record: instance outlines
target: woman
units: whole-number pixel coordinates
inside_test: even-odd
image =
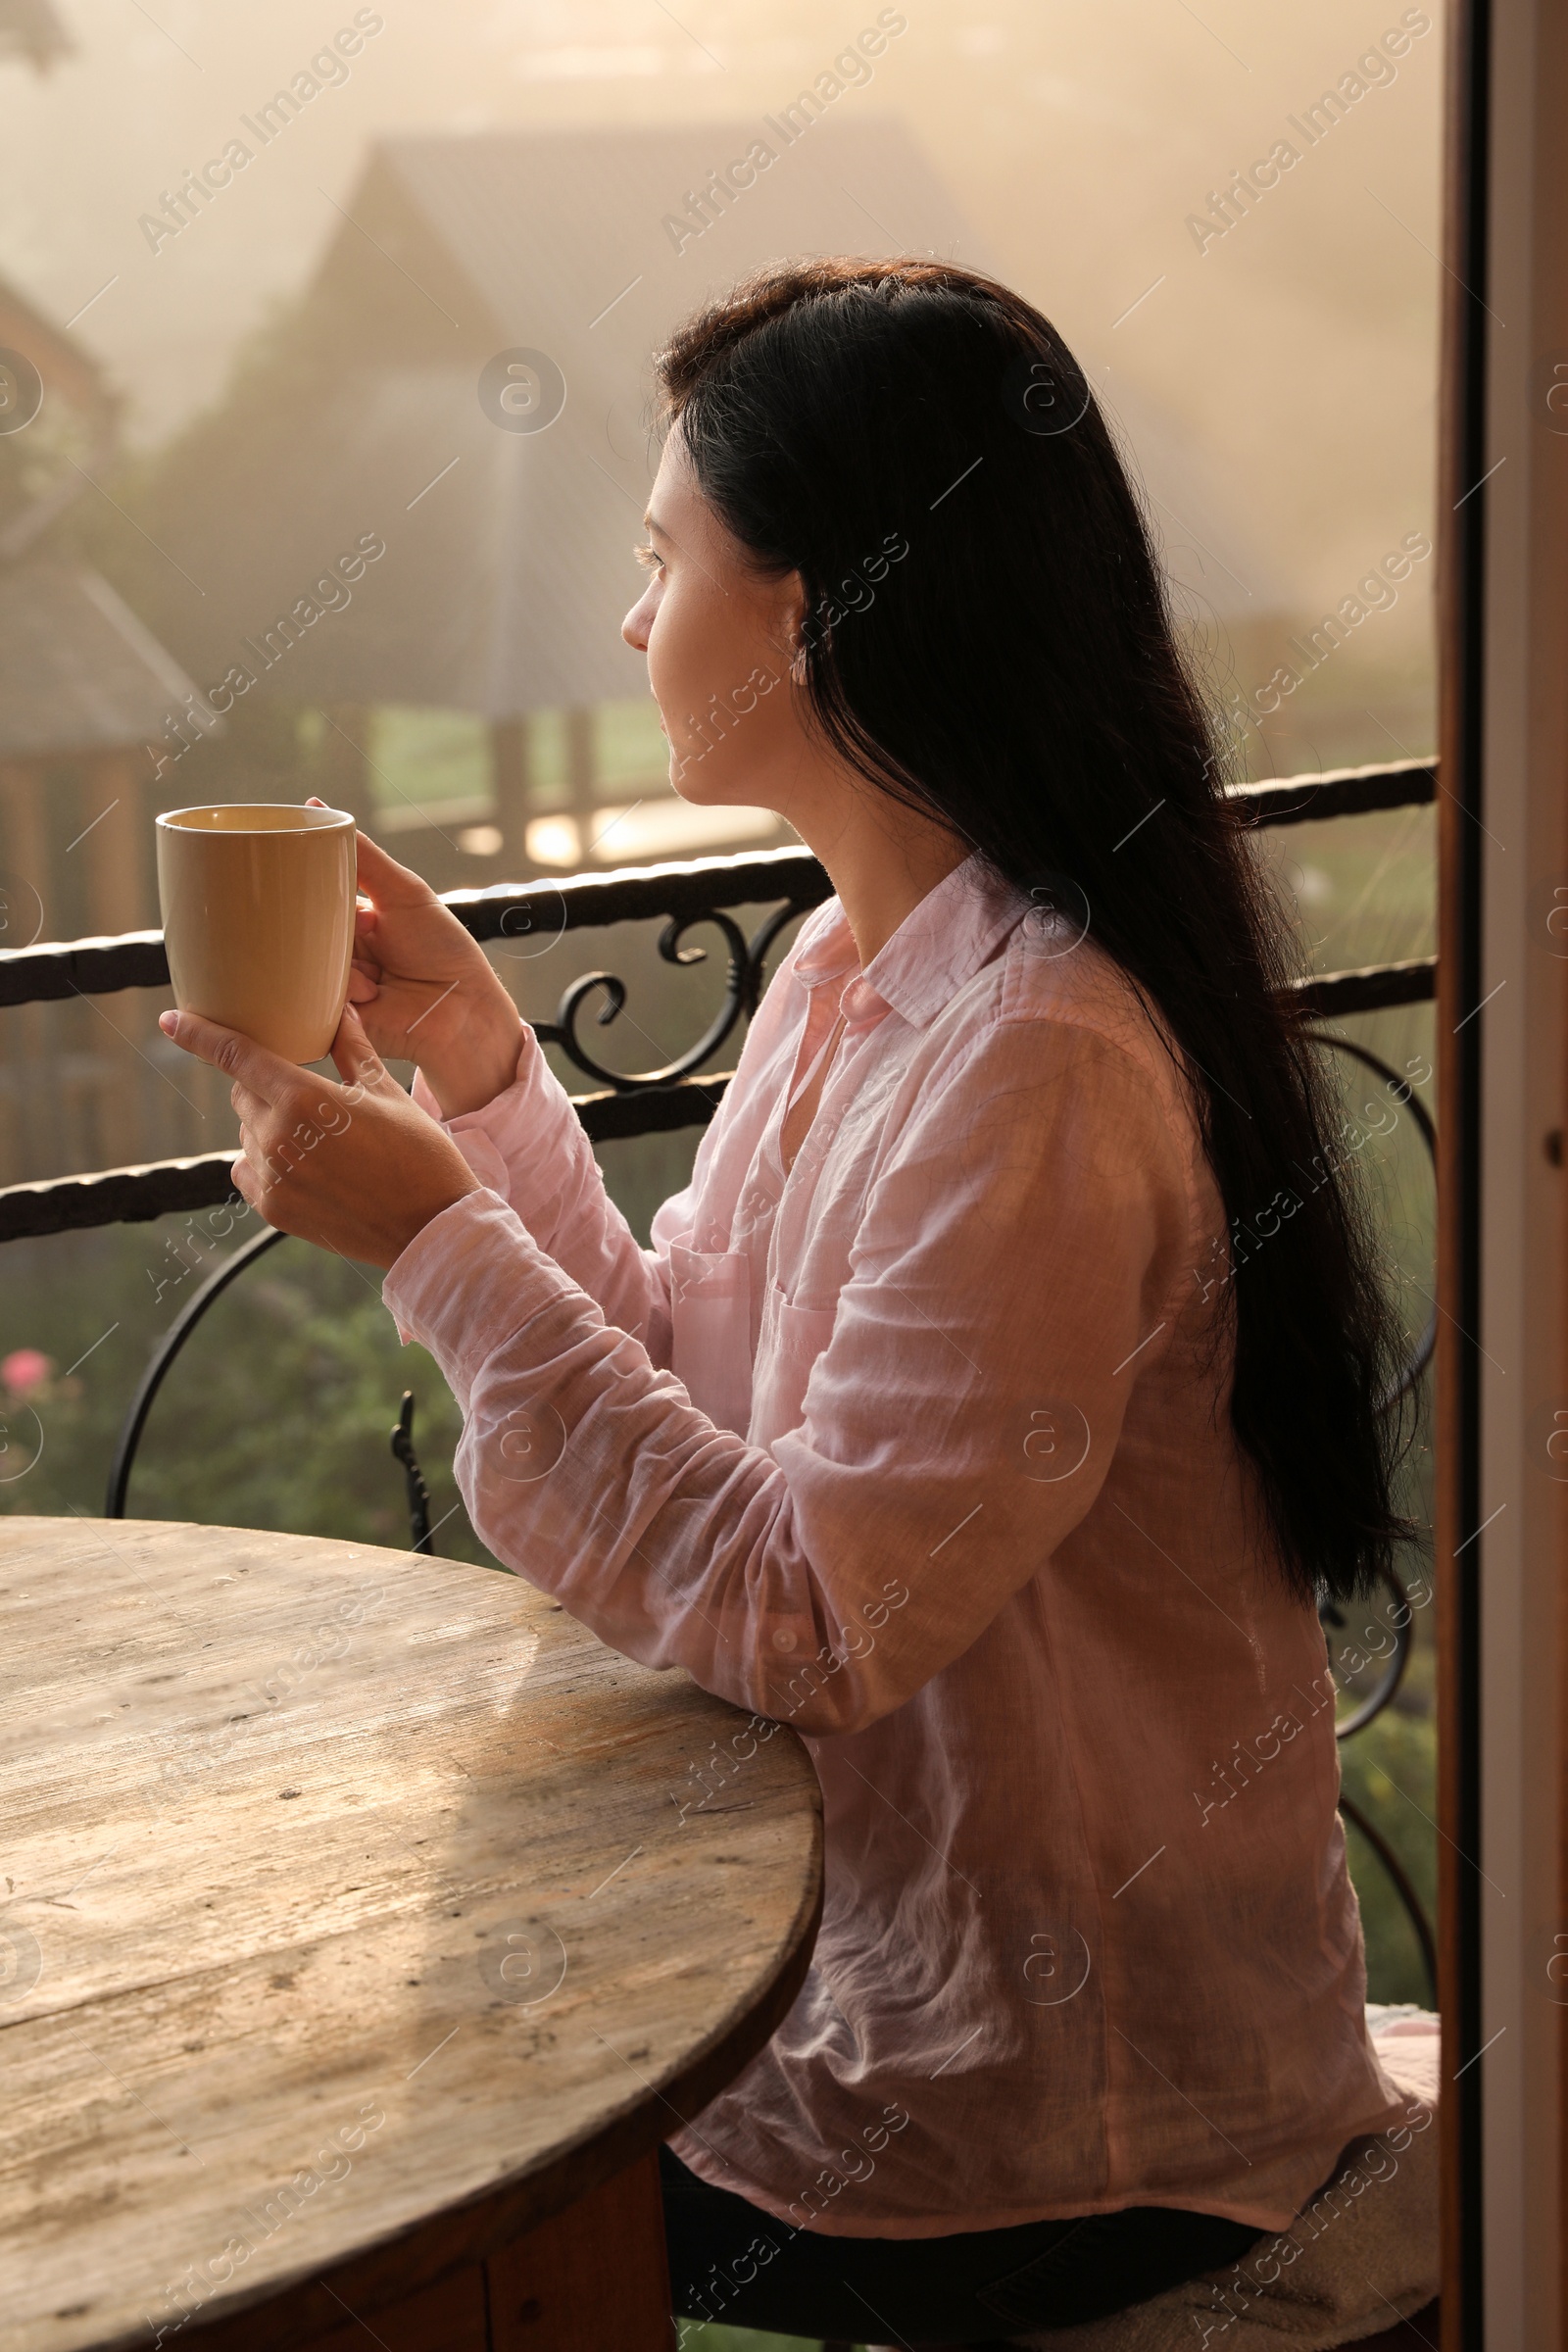
[[[1046,319],[998,284],[950,264],[794,265],[757,276],[684,327],[658,363],[669,428],[647,517],[649,586],[629,616],[687,799],[771,807],[817,852],[834,885],[773,978],[687,1189],[635,1246],[558,1085],[483,956],[421,883],[365,843],[359,961],[334,1057],[354,1100],[326,1150],[277,1154],[321,1083],[191,1016],[164,1016],[172,1035],[236,1075],[241,1190],[270,1221],[387,1269],[387,1304],[439,1360],[466,1413],[459,1481],[483,1539],[611,1642],[805,1735],[825,1795],[827,1902],[811,1974],[771,2044],[664,2154],[672,2273],[680,2311],[795,2332],[968,2343],[1128,2307],[1285,2226],[1351,2139],[1403,2109],[1367,2044],[1360,1931],[1338,1821],[1332,1693],[1313,1602],[1362,1592],[1393,1545],[1390,1324],[1314,1054],[1281,1007],[1281,939],[1216,778],[1215,745],[1175,647],[1149,537],[1087,382]],[[418,1061],[414,1102],[384,1077],[379,1054]]]

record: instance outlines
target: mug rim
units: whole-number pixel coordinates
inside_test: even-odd
[[[225,804],[196,804],[186,808],[157,812],[154,823],[171,829],[197,832],[203,828],[179,823],[180,819],[200,815],[217,808],[240,810],[282,809],[310,816],[314,821],[291,826],[250,826],[238,824],[210,828],[215,835],[271,837],[295,833],[324,832],[356,827],[356,820],[352,812],[327,807],[308,811],[306,804],[257,802]]]

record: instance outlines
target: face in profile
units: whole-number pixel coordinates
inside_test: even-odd
[[[648,586],[621,625],[626,643],[647,655],[650,684],[670,748],[670,782],[685,800],[705,805],[739,804],[772,808],[784,815],[807,762],[803,694],[789,672],[806,598],[797,572],[774,578],[760,572],[698,488],[677,423],[667,438],[647,512],[648,544],[637,553],[649,571]]]

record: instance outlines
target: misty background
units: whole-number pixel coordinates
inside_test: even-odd
[[[1245,693],[1266,679],[1295,628],[1332,608],[1403,533],[1432,526],[1441,28],[1428,11],[1346,0],[1289,12],[1256,0],[1127,0],[981,7],[915,1],[906,27],[833,107],[833,129],[890,119],[907,130],[962,222],[946,246],[1014,283],[1060,326],[1123,428],[1152,498],[1174,574],[1236,650]],[[135,448],[155,451],[220,398],[242,342],[307,287],[342,223],[373,142],[388,135],[757,122],[808,88],[878,12],[867,6],[691,0],[673,15],[655,0],[449,0],[438,11],[386,2],[383,28],[193,222],[153,252],[138,221],[354,18],[318,0],[55,1],[73,50],[41,76],[13,68],[0,75],[0,203],[8,276],[104,362],[124,400],[123,430]],[[1251,744],[1252,772],[1347,760],[1400,756],[1376,721],[1430,737],[1429,572],[1366,626],[1325,678]],[[1269,148],[1328,89],[1401,17],[1433,24],[1239,224],[1200,251],[1186,219]],[[596,226],[581,292],[589,313],[643,266],[685,183],[651,175]],[[695,305],[737,272],[738,205],[665,273],[673,311]],[[895,251],[910,233],[870,182],[848,214],[863,252]],[[520,218],[506,232],[525,250],[531,223]]]

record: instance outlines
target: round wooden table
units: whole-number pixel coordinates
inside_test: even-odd
[[[523,1581],[471,1566],[314,1539],[176,1524],[0,1518],[5,1843],[0,1853],[0,2201],[6,2352],[59,2352],[190,2340],[212,2352],[663,2352],[672,2340],[654,2151],[767,2039],[804,1978],[820,1904],[820,1806],[814,1774],[797,1738],[612,1652]]]

